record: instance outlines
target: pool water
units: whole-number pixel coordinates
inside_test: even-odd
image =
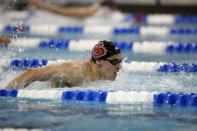
[[[55,130],[61,130],[75,131],[84,130],[91,131],[110,130],[114,131],[149,130],[174,130],[185,130],[197,131],[197,107],[189,107],[169,105],[155,105],[151,103],[115,104],[108,104],[104,102],[72,101],[66,101],[46,99],[30,99],[20,98],[0,97],[0,130],[12,128],[16,129]],[[140,91],[155,92],[190,93],[192,92],[197,93],[197,73],[177,72],[162,72],[152,71],[148,72],[144,71],[129,71],[122,67],[115,81],[97,81],[81,87],[75,87],[68,90],[119,91]],[[8,48],[2,47],[0,49],[0,59],[34,59],[32,58],[40,59],[55,60],[62,59],[67,60],[76,59],[88,59],[90,56],[90,51],[84,51],[80,52],[74,51],[70,51],[66,49],[38,48],[29,48],[10,46]],[[180,53],[150,54],[136,53],[129,51],[122,51],[123,59],[124,59],[123,63],[132,61],[147,62],[174,62],[178,64],[187,63],[193,63],[197,64],[197,55],[194,53]],[[183,36],[185,35],[175,36],[156,37],[152,36],[142,37],[133,35],[111,36],[98,36],[94,35],[90,36],[76,36],[74,34],[64,37],[72,39],[88,38],[107,39],[118,41],[158,41],[197,42],[195,36]],[[0,66],[0,89],[4,89],[7,83],[26,69],[9,68],[11,67]],[[27,90],[36,89],[50,89],[50,84],[47,82],[34,82],[26,88]],[[49,39],[59,39],[63,36],[54,36]],[[177,25],[181,27],[185,25]],[[188,25],[192,27],[196,25]],[[43,39],[43,36],[38,37]]]
[[[50,130],[102,130],[122,130],[126,131],[131,130],[186,130],[196,130],[196,126],[197,118],[196,114],[197,108],[195,107],[174,107],[166,105],[160,106],[154,106],[150,104],[144,103],[139,103],[127,105],[111,104],[89,102],[73,101],[64,102],[60,101],[48,100],[32,100],[28,99],[8,98],[0,98],[1,103],[0,107],[1,107],[0,113],[1,119],[1,128],[11,127],[14,128],[39,129]]]

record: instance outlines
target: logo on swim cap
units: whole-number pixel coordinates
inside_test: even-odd
[[[103,44],[103,42],[100,42],[94,46],[92,53],[93,58],[96,59],[105,55],[106,55],[107,50],[105,48]]]
[[[115,50],[119,50],[119,48],[117,47],[115,47]]]

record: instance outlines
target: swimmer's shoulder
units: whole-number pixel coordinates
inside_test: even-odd
[[[58,63],[51,64],[44,67],[40,67],[47,70],[49,69],[62,70],[72,70],[70,71],[75,70],[76,70],[80,71],[78,70],[83,70],[83,68],[86,68],[88,61],[86,60],[69,60],[69,61]]]
[[[87,62],[88,64],[88,60],[70,60],[68,61],[67,61],[63,63],[62,64],[62,65],[66,65],[79,66],[86,65]]]
[[[80,70],[84,70],[82,69],[86,68],[88,61],[89,60],[71,60],[67,61],[58,65],[57,63],[57,67],[69,69],[78,70],[79,71]]]

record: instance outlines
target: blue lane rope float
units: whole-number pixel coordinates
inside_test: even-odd
[[[176,45],[168,45],[166,48],[166,52],[170,52],[170,53],[174,52],[181,53],[185,53],[192,52],[190,53],[197,52],[197,44],[193,45],[190,43],[185,44],[181,43],[180,43]]]
[[[114,41],[114,44],[118,46],[120,49],[120,50],[124,51],[125,50],[132,50],[133,42],[126,42],[124,41],[120,42]]]
[[[62,100],[74,100],[89,101],[106,101],[107,93],[108,92],[104,92],[100,91],[101,92],[95,91],[64,91],[62,95]]]
[[[49,40],[48,42],[44,41],[42,41],[39,43],[39,47],[42,48],[47,48],[45,47],[50,48],[62,48],[67,49],[69,44],[69,40]]]
[[[114,27],[113,34],[117,34],[115,35],[120,34],[140,34],[140,30],[139,32],[140,28],[138,27],[133,27],[129,28],[115,28]]]
[[[19,90],[7,90],[4,89],[0,90],[0,96],[11,97],[17,97],[18,91]]]
[[[82,27],[77,26],[75,27],[60,27],[58,30],[59,33],[83,33],[83,27],[81,26]]]
[[[20,67],[35,68],[45,66],[47,65],[48,61],[49,60],[44,59],[40,60],[36,59],[28,60],[30,59],[24,59],[20,60],[16,59],[17,60],[12,60],[10,64],[11,67]]]
[[[197,23],[197,16],[195,15],[187,16],[189,15],[179,15],[175,17],[175,23]]]
[[[186,34],[184,35],[188,34],[186,35],[192,35],[190,34],[195,35],[197,34],[197,28],[190,28],[192,29],[188,28],[173,28],[171,29],[170,30],[170,34],[174,34],[172,35],[177,34],[183,34],[181,35]]]
[[[181,64],[171,63],[166,63],[168,64],[163,64],[157,67],[159,68],[155,70],[158,72],[186,72],[190,73],[193,72],[197,72],[197,64],[191,64],[185,63]],[[50,60],[44,59],[39,60],[37,59],[31,59],[33,60],[28,59],[24,59],[20,60],[16,59],[17,60],[13,60],[10,62],[10,66],[12,67],[25,68],[38,68],[44,66],[46,66]],[[154,65],[159,65],[156,63],[155,62]],[[140,66],[140,64],[139,64],[136,66]],[[135,66],[137,64],[136,62]],[[153,65],[153,63],[151,63],[152,65]]]
[[[96,102],[97,101],[109,103],[117,103],[117,101],[121,102],[122,103],[128,103],[129,101],[136,102],[140,102],[138,99],[134,100],[137,95],[139,97],[137,98],[142,98],[145,100],[140,100],[146,102],[151,102],[155,105],[164,105],[166,104],[176,106],[197,106],[197,94],[195,93],[173,93],[169,92],[165,93],[158,93],[138,92],[133,91],[129,92],[117,91],[117,92],[97,91],[92,91],[90,90],[86,91],[74,90],[71,90],[67,91],[61,91],[60,93],[54,92],[57,94],[56,95],[48,93],[57,97],[49,97],[53,99],[54,99],[58,98],[64,101],[72,100],[85,101],[92,101]],[[1,89],[0,92],[0,97],[10,97],[29,98],[37,98],[33,97],[35,93],[39,94],[43,98],[48,99],[47,92],[50,92],[50,90],[41,91],[37,90],[32,91],[30,90],[9,90]],[[126,97],[123,96],[127,95],[126,96]],[[40,98],[40,97],[36,97],[38,98]],[[59,95],[58,97],[56,96]]]
[[[184,63],[179,65],[174,63],[169,63],[167,64],[161,65],[157,71],[160,72],[197,72],[197,65],[195,64],[190,64]]]
[[[161,94],[154,95],[154,104],[167,104],[181,106],[197,106],[197,95],[194,93],[187,94],[181,93],[159,93]]]

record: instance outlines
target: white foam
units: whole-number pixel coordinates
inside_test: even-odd
[[[0,67],[5,66],[9,66],[11,61],[11,59],[9,58],[5,58],[7,59],[0,59]]]

